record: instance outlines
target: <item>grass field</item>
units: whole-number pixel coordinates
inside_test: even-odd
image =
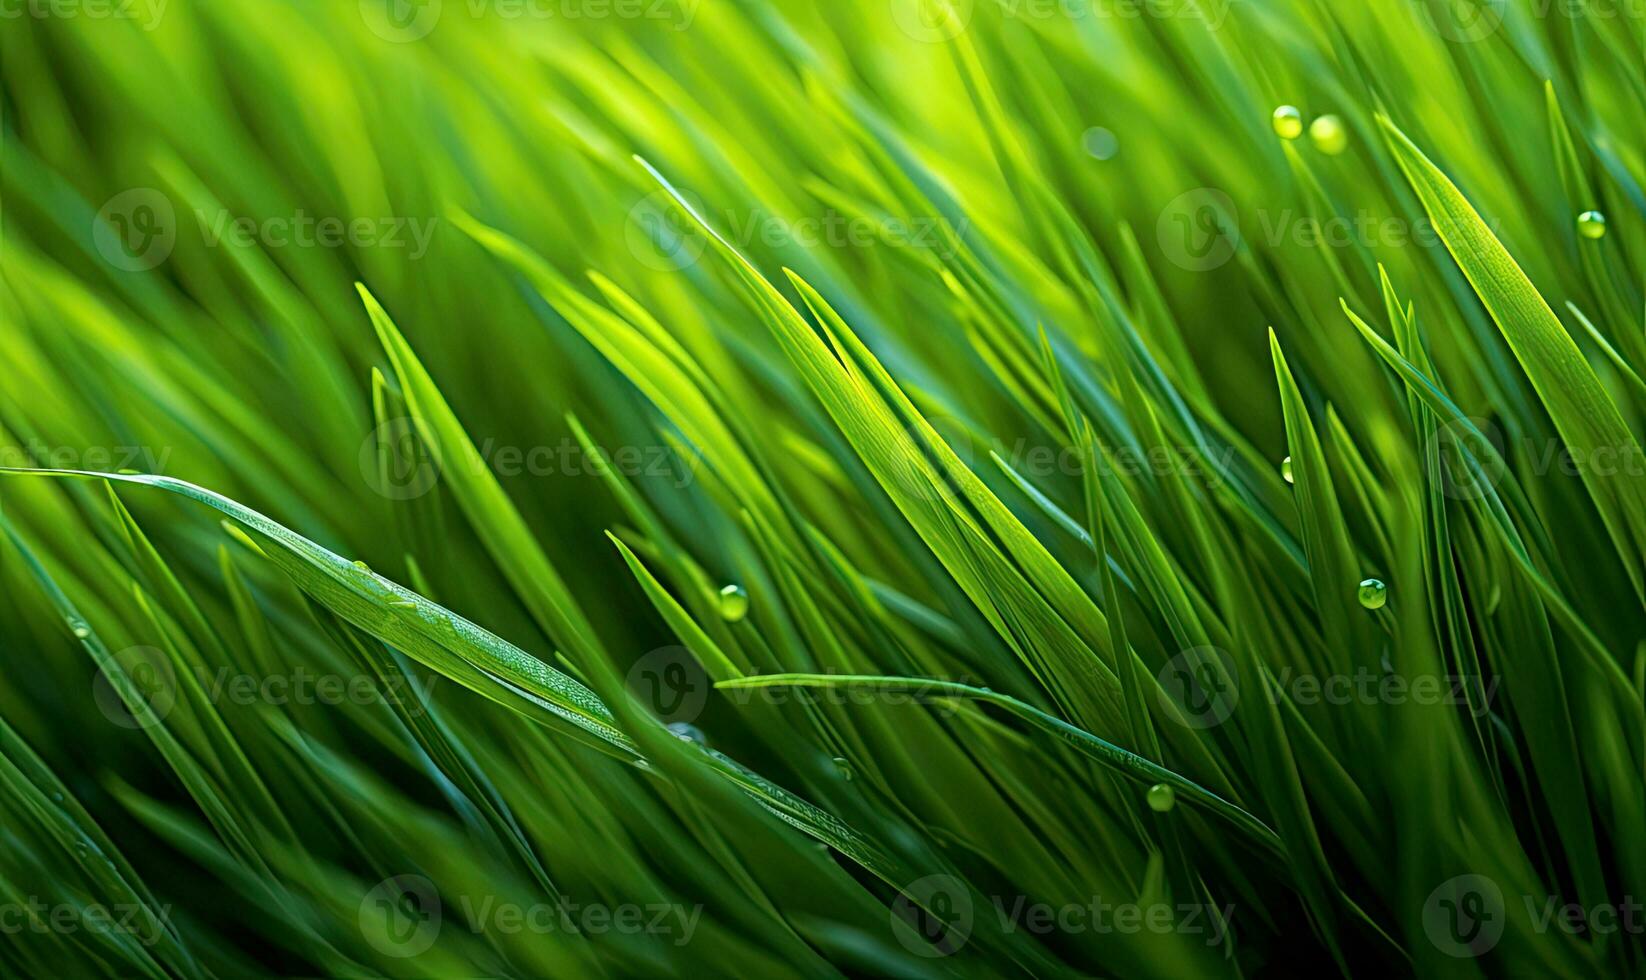
[[[1646,954],[1646,0],[0,0],[0,978],[852,976],[1643,976]]]

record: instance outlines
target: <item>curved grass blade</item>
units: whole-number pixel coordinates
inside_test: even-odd
[[[1391,149],[1446,246],[1498,326],[1576,461],[1580,462],[1581,477],[1597,507],[1634,586],[1637,599],[1646,606],[1646,485],[1628,475],[1639,471],[1642,450],[1600,380],[1544,298],[1452,181],[1386,117],[1379,117]],[[1618,463],[1601,468],[1597,461],[1616,457]]]
[[[618,728],[607,706],[588,688],[479,626],[392,581],[338,555],[245,505],[194,484],[166,476],[2,467],[0,474],[107,480],[157,488],[210,506],[282,546],[265,553],[312,595],[344,619],[486,697],[554,727],[607,754],[649,769],[635,742]],[[880,849],[833,816],[724,756],[705,752],[706,764],[744,789],[777,817],[833,848],[893,885],[907,878]],[[540,710],[526,711],[521,700]]]
[[[1183,797],[1230,821],[1258,842],[1279,852],[1283,849],[1278,835],[1258,818],[1193,781],[1143,757],[1104,740],[1009,695],[955,682],[926,679],[857,675],[777,674],[748,677],[716,683],[717,688],[802,687],[822,688],[837,687],[866,688],[883,693],[939,695],[994,704],[1066,742],[1086,756],[1122,774],[1148,784],[1167,783]]]

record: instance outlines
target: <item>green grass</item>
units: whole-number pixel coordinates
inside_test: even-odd
[[[0,36],[0,976],[1265,976],[1296,969],[1356,976],[1629,976],[1646,969],[1646,294],[1646,8],[1617,3],[951,1],[955,20],[909,0],[575,0],[406,4],[173,0],[112,6],[16,5]],[[1299,108],[1300,137],[1276,133],[1283,105]]]

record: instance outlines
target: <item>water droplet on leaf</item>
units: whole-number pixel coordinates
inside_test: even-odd
[[[707,747],[708,742],[703,732],[694,725],[684,722],[672,722],[667,725],[669,732],[681,740],[695,743]]]
[[[1273,112],[1272,123],[1277,135],[1288,140],[1295,140],[1302,135],[1303,129],[1302,114],[1298,108],[1288,105],[1282,105]]]
[[[742,586],[734,584],[729,584],[722,588],[719,593],[720,612],[723,619],[729,622],[739,622],[747,615],[749,607],[749,600],[746,592]]]
[[[1159,783],[1151,787],[1147,793],[1147,801],[1150,808],[1157,812],[1166,813],[1175,807],[1175,791],[1173,787],[1164,783]]]
[[[1294,484],[1295,480],[1293,466],[1292,457],[1288,455],[1282,461],[1280,467],[1280,472],[1284,480],[1289,484]]]
[[[1361,605],[1368,609],[1377,609],[1383,607],[1387,601],[1387,587],[1385,583],[1375,578],[1367,578],[1360,583],[1358,589],[1358,598]]]
[[[1579,215],[1577,220],[1580,233],[1585,237],[1592,240],[1597,240],[1605,236],[1607,229],[1607,222],[1605,217],[1600,211],[1590,210]]]
[[[1344,153],[1348,147],[1349,137],[1348,132],[1341,119],[1334,115],[1326,115],[1318,118],[1311,124],[1309,132],[1311,140],[1320,152],[1334,156]]]
[[[1118,153],[1118,139],[1112,131],[1103,127],[1094,127],[1085,131],[1082,138],[1083,147],[1093,157],[1100,160],[1110,160]]]

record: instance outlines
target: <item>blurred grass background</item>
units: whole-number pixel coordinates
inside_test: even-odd
[[[170,977],[266,975],[1256,975],[1293,966],[1353,973],[1584,975],[1641,969],[1641,929],[1568,931],[1540,916],[1549,905],[1625,909],[1646,881],[1640,458],[1646,22],[1627,4],[1199,0],[1066,2],[622,0],[13,4],[1,34],[0,431],[7,466],[165,474],[218,492],[464,617],[600,695],[628,766],[562,737],[515,663],[367,575],[331,594],[267,538],[151,488],[8,478],[1,486],[0,901],[141,909],[134,931],[17,927],[0,945],[8,973]],[[791,673],[942,678],[1008,696],[1177,774],[1177,806],[1123,773],[973,694],[902,703],[879,688],[709,691],[709,681]],[[1575,339],[1530,350],[1493,299],[1511,278],[1438,217],[1380,113],[1448,175]],[[502,928],[481,909],[569,907],[676,909],[672,929]],[[1467,680],[1465,703],[1311,699],[1299,677]],[[1001,914],[1021,902],[1062,910],[1104,903],[1173,910],[1166,928],[1032,927]],[[850,834],[774,821],[703,743],[838,819]],[[1631,438],[1577,447],[1562,390],[1599,393]],[[267,689],[312,674],[377,695],[300,705]],[[385,622],[412,616],[449,632],[409,649]],[[1396,359],[1435,383],[1459,417],[1390,369]],[[1250,814],[1257,831],[1184,796],[1198,789]],[[1387,606],[1361,607],[1361,579],[1387,582]],[[1297,106],[1301,138],[1276,134],[1280,105]],[[386,311],[375,329],[356,282]]]

